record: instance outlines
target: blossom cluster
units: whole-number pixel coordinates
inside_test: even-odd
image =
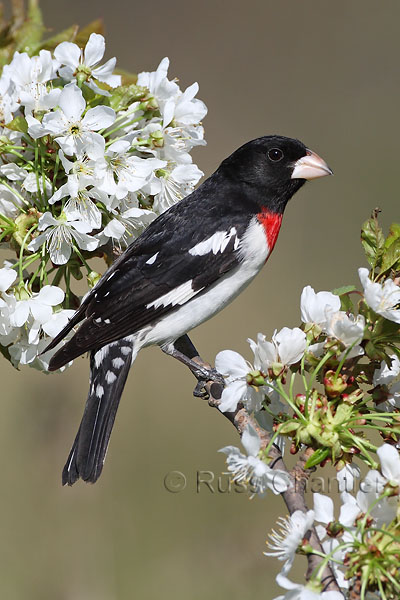
[[[270,451],[274,443],[284,453],[287,445],[292,456],[304,451],[305,470],[330,463],[336,468],[341,504],[336,510],[332,499],[324,494],[314,494],[314,508],[306,512],[297,510],[289,517],[278,521],[279,530],[273,530],[269,537],[267,554],[285,562],[276,580],[287,592],[278,598],[313,600],[317,598],[336,600],[353,592],[358,585],[363,586],[360,597],[398,598],[400,589],[400,458],[398,449],[400,445],[400,289],[397,275],[400,271],[400,227],[393,224],[385,241],[374,216],[363,226],[362,239],[368,238],[367,257],[372,268],[358,268],[359,288],[348,286],[336,290],[315,292],[310,285],[303,289],[300,301],[301,326],[291,329],[286,327],[273,333],[271,341],[259,333],[256,341],[248,340],[253,356],[251,363],[232,350],[221,351],[216,358],[216,367],[226,380],[219,407],[223,413],[244,409],[251,418],[242,435],[243,451],[233,445],[222,448],[233,480],[247,484],[250,494],[263,496],[269,490],[276,494],[284,492],[294,485],[289,471],[279,469],[271,462]],[[317,532],[323,549],[321,566],[305,585],[293,583],[288,577],[296,554],[316,553],[307,540],[311,527]],[[328,563],[332,569],[341,591],[323,592],[322,573]],[[356,493],[355,484],[361,475],[363,465],[369,468]],[[252,423],[263,429],[266,435],[260,437]],[[377,440],[377,433],[382,438],[381,446]],[[260,442],[269,439],[266,447]]]
[[[115,72],[116,58],[103,62],[105,43],[103,35],[92,33],[83,49],[68,40],[58,44],[53,52],[43,49],[35,56],[16,51],[10,63],[4,66],[0,78],[0,247],[15,251],[14,258],[8,256],[0,273],[0,350],[16,366],[25,364],[46,370],[49,357],[40,353],[62,327],[80,300],[71,290],[72,279],[82,279],[85,270],[88,285],[93,286],[99,278],[87,262],[94,256],[105,256],[109,263],[114,247],[123,248],[134,240],[151,221],[192,190],[203,174],[192,161],[190,152],[193,147],[205,144],[201,121],[208,112],[203,102],[195,97],[199,89],[197,82],[182,91],[176,80],[168,79],[169,60],[164,57],[155,72],[140,72],[135,83],[124,84]]]
[[[335,506],[331,497],[320,493],[313,493],[313,509],[306,512],[297,510],[289,517],[278,519],[279,531],[272,530],[267,539],[268,550],[263,554],[275,557],[284,563],[276,579],[278,584],[289,592],[284,596],[279,596],[276,600],[290,599],[315,600],[320,597],[332,600],[343,600],[359,582],[364,590],[357,598],[398,598],[400,587],[398,580],[399,573],[400,529],[399,500],[400,486],[400,457],[398,451],[390,444],[384,444],[378,449],[379,469],[368,471],[355,493],[354,476],[359,477],[359,471],[338,472],[340,507],[335,515]],[[307,534],[314,526],[322,544],[324,559],[318,572],[306,585],[293,583],[288,577],[297,553],[306,554],[314,552],[307,541]],[[331,567],[341,592],[322,592],[321,573],[327,562]]]

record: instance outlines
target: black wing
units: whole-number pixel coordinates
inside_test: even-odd
[[[114,263],[86,298],[73,318],[48,347],[46,351],[56,346],[79,321],[85,320],[73,338],[53,356],[50,366],[50,370],[55,370],[70,360],[88,350],[101,347],[106,344],[131,334],[178,308],[192,297],[182,298],[178,304],[170,303],[165,305],[156,303],[158,299],[170,293],[173,299],[174,290],[190,281],[193,295],[200,293],[239,263],[238,243],[247,227],[242,215],[236,215],[227,210],[225,214],[221,214],[221,207],[202,202],[205,193],[199,195],[201,188],[156,219],[145,231]],[[223,251],[194,255],[188,252],[191,248],[220,231],[227,231],[226,244]]]

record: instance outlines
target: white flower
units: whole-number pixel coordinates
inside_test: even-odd
[[[62,150],[59,151],[59,156],[65,172],[68,176],[67,183],[62,186],[56,192],[50,199],[48,203],[53,203],[62,197],[60,191],[65,189],[66,195],[75,196],[79,190],[85,188],[90,185],[96,185],[97,180],[95,176],[95,169],[96,161],[92,160],[86,155],[77,156],[76,160],[72,162],[66,158]]]
[[[226,350],[221,352],[216,356],[215,365],[216,370],[226,378],[227,384],[223,391],[219,408],[220,412],[231,412],[236,410],[238,403],[242,402],[249,412],[260,410],[263,401],[268,389],[266,386],[256,387],[247,383],[247,376],[253,370],[251,365],[238,353],[230,350]]]
[[[100,229],[102,221],[102,213],[96,205],[96,201],[101,202],[107,206],[109,196],[105,193],[93,187],[89,190],[84,187],[84,178],[79,180],[77,190],[75,185],[70,185],[68,182],[59,188],[49,200],[49,204],[53,204],[67,196],[68,198],[63,210],[68,220],[72,221],[76,220],[84,222],[92,229]]]
[[[179,92],[179,86],[174,82],[168,80],[167,76],[169,64],[169,60],[166,56],[160,63],[155,72],[142,72],[138,74],[137,85],[147,87],[158,101],[160,105],[160,111],[164,107],[166,102],[171,98],[175,97]]]
[[[347,491],[348,492],[353,490],[354,486],[354,480],[360,477],[360,470],[358,466],[352,463],[347,463],[344,467],[337,472],[336,477],[338,481],[339,485],[339,492]]]
[[[105,91],[98,87],[93,80],[94,79],[105,83],[113,88],[121,85],[121,77],[117,75],[112,75],[116,62],[116,58],[109,59],[103,66],[98,66],[103,57],[105,50],[105,41],[103,36],[92,32],[83,52],[76,44],[69,42],[62,42],[55,48],[54,53],[57,60],[65,66],[59,69],[60,76],[69,81],[74,80],[80,74],[89,87],[99,94],[104,95],[110,95]]]
[[[301,320],[305,323],[313,323],[317,325],[322,329],[326,328],[327,320],[326,310],[329,308],[334,312],[340,311],[341,302],[339,296],[326,291],[322,291],[315,293],[314,289],[310,286],[305,286],[301,295]]]
[[[278,585],[288,591],[285,595],[281,595],[275,598],[275,600],[344,600],[344,596],[339,592],[332,591],[322,592],[322,593],[316,588],[314,588],[311,582],[305,586],[301,584],[292,583],[285,575],[279,573],[276,578]]]
[[[57,105],[61,90],[57,88],[53,89],[47,85],[49,81],[56,77],[56,71],[59,65],[57,61],[52,58],[51,53],[47,50],[41,50],[39,55],[30,57],[25,53],[16,52],[10,65],[5,67],[16,88],[18,101],[21,105],[25,107],[25,115],[31,115],[32,111],[46,111],[53,108]]]
[[[114,195],[119,199],[123,199],[130,192],[135,192],[149,182],[155,170],[165,166],[166,162],[155,158],[149,158],[145,159],[129,154],[131,145],[128,141],[120,140],[110,145],[105,154],[103,160],[97,162],[96,167],[96,176],[99,182],[97,188],[110,195]]]
[[[53,312],[52,307],[62,303],[64,296],[64,291],[56,286],[47,285],[40,289],[39,293],[30,295],[29,292],[26,292],[27,298],[22,300],[17,300],[14,312],[11,319],[13,325],[19,327],[26,323],[30,314],[32,314],[33,318],[40,323],[44,323],[49,320]]]
[[[51,320],[53,313],[53,307],[61,304],[64,298],[64,291],[55,286],[46,285],[37,293],[30,294],[27,289],[19,292],[23,299],[17,300],[14,307],[13,311],[10,315],[10,324],[15,327],[20,327],[28,322],[28,320],[32,315],[33,321],[30,327],[28,338],[28,344],[36,344],[39,340],[39,332],[41,327],[46,323]]]
[[[30,57],[26,52],[22,53],[16,52],[9,66],[7,66],[7,72],[19,91],[22,89],[28,90],[32,84],[40,83],[43,84],[53,79],[57,76],[56,72],[59,65],[58,61],[53,59],[50,51],[46,50],[41,50],[38,55]]]
[[[37,356],[38,352],[38,347],[36,343],[31,343],[28,339],[28,333],[24,329],[20,329],[18,339],[11,345],[7,348],[11,357],[12,363],[16,368],[20,364],[25,365],[30,364],[34,361]]]
[[[386,361],[382,361],[379,369],[375,370],[373,377],[373,386],[382,385],[388,385],[393,382],[396,377],[400,374],[400,362],[399,358],[394,354],[389,355],[391,359],[391,363],[390,368],[387,364]]]
[[[391,522],[395,518],[398,504],[396,497],[381,497],[385,486],[388,481],[378,470],[370,470],[360,484],[360,488],[355,497],[347,492],[342,492],[341,497],[343,505],[342,509],[344,513],[353,510],[354,504],[360,513],[367,514],[374,519],[376,526],[380,527]],[[386,474],[389,474],[390,470],[385,470]],[[386,456],[382,459],[385,463]]]
[[[103,157],[105,146],[105,139],[96,131],[109,127],[115,121],[115,112],[108,106],[97,106],[88,110],[82,118],[86,105],[82,92],[73,82],[63,88],[59,100],[59,108],[55,111],[45,115],[41,123],[36,119],[27,115],[27,120],[29,127],[28,132],[34,139],[39,138],[47,134],[51,134],[66,154],[80,156],[85,153],[89,158],[96,159]]]
[[[64,309],[52,313],[51,317],[41,326],[43,330],[49,337],[54,338],[67,324],[70,319],[71,319],[75,312],[76,311],[68,309]]]
[[[6,292],[11,286],[17,277],[17,274],[15,270],[10,268],[5,267],[0,269],[0,292]]]
[[[272,342],[266,341],[264,334],[258,334],[257,340],[257,344],[252,340],[248,340],[255,355],[255,366],[265,372],[271,367],[276,364],[287,366],[297,363],[303,355],[307,345],[306,338],[306,334],[298,328],[289,329],[291,328],[284,327],[279,332],[275,331],[272,337]]]
[[[334,504],[332,498],[319,493],[313,493],[314,505],[315,521],[328,525],[336,520],[334,514]],[[359,508],[354,505],[349,507],[342,504],[338,521],[345,527],[352,527],[356,518],[359,514]]]
[[[28,171],[25,169],[12,162],[10,162],[5,164],[1,165],[0,169],[0,173],[4,176],[11,181],[24,181],[28,174]]]
[[[156,218],[157,215],[153,212],[149,210],[133,207],[116,215],[106,226],[101,233],[97,235],[100,246],[106,243],[108,239],[112,238],[113,240],[122,241],[124,245],[128,245],[137,238],[147,225]]]
[[[38,229],[46,232],[32,240],[28,246],[29,251],[35,252],[43,243],[46,243],[52,262],[56,264],[66,264],[70,257],[74,241],[82,249],[92,251],[98,247],[99,241],[95,238],[86,234],[92,230],[92,227],[87,223],[77,220],[68,220],[68,216],[64,213],[57,219],[52,216],[50,212],[46,212],[39,219]]]
[[[233,446],[224,447],[220,451],[227,455],[226,461],[228,466],[228,470],[233,474],[233,480],[239,482],[250,484],[255,493],[262,495],[269,489],[273,491],[276,495],[285,491],[291,486],[291,482],[289,474],[280,470],[274,470],[269,467],[262,461],[258,457],[260,449],[260,439],[252,425],[248,425],[242,435],[242,443],[248,455],[248,456],[243,455],[238,448]]]
[[[23,202],[18,194],[11,189],[7,187],[3,184],[0,184],[0,214],[1,214],[8,218],[15,219],[21,211],[19,209],[23,206]],[[0,220],[1,223],[1,217]]]
[[[363,315],[359,315],[355,318],[352,314],[348,315],[343,311],[332,312],[327,309],[327,325],[326,329],[328,336],[336,338],[339,341],[347,348],[353,346],[347,354],[347,358],[351,358],[363,354],[363,349],[359,344],[362,340],[364,336],[365,324],[365,319]]]
[[[392,412],[393,408],[400,409],[400,382],[398,382],[394,384],[389,388],[388,387],[389,394],[387,398],[387,403],[382,403],[379,408],[387,412]]]
[[[0,342],[3,346],[7,346],[16,340],[18,336],[19,329],[14,327],[11,323],[11,316],[14,312],[16,301],[14,296],[5,294],[0,299]]]
[[[396,285],[392,279],[387,279],[382,285],[376,282],[372,282],[369,278],[369,271],[365,268],[359,268],[358,271],[360,280],[364,290],[365,301],[376,313],[381,315],[387,319],[396,323],[400,323],[400,309],[395,307],[400,303],[400,288]]]
[[[194,98],[198,91],[198,84],[195,83],[190,86],[182,93],[178,85],[174,82],[168,80],[167,75],[169,64],[169,58],[164,58],[159,65],[156,71],[151,73],[147,72],[139,73],[137,81],[138,85],[148,87],[158,102],[164,129],[174,121],[174,126],[179,125],[184,127],[193,125],[198,123],[204,118],[207,113],[207,109],[204,103],[200,100]]]
[[[396,486],[400,486],[400,458],[399,453],[395,447],[389,444],[384,444],[377,450],[377,454],[381,464],[381,470],[382,474],[389,483]]]
[[[30,172],[27,176],[22,183],[21,188],[26,191],[32,193],[36,193],[40,190],[43,195],[44,191],[44,187],[45,187],[47,195],[50,195],[52,187],[51,183],[47,177],[45,177],[43,182],[43,177],[39,177],[39,183],[37,178],[36,173]]]
[[[195,185],[204,174],[195,164],[186,164],[176,166],[168,173],[158,179],[161,188],[155,197],[153,208],[159,215],[174,204],[193,191]]]
[[[306,513],[297,509],[290,517],[278,519],[278,525],[280,529],[277,533],[274,529],[268,536],[267,544],[271,551],[263,553],[267,556],[275,556],[280,560],[285,562],[282,568],[281,573],[285,575],[290,571],[298,548],[308,530],[312,527],[314,520],[314,511],[310,510]]]
[[[169,127],[164,130],[164,144],[160,152],[160,158],[173,161],[179,164],[190,164],[192,161],[189,151],[195,146],[206,145],[206,141],[204,139],[204,130],[202,126],[198,125],[193,126],[177,127]]]
[[[13,118],[13,113],[18,110],[19,106],[15,92],[15,85],[10,78],[10,73],[7,74],[7,65],[4,66],[2,74],[0,78],[0,122],[5,123],[9,123]]]

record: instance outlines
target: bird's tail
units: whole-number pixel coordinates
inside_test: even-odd
[[[91,351],[90,360],[90,387],[81,423],[70,453],[62,474],[62,485],[72,485],[80,478],[87,482],[95,483],[102,471],[109,441],[120,399],[130,367],[137,354],[132,338],[124,338],[107,345],[96,351]]]

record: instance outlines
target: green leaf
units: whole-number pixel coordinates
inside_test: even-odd
[[[27,18],[20,28],[15,33],[16,48],[15,49],[19,51],[24,51],[31,55],[35,50],[42,38],[43,33],[45,29],[43,23],[42,14],[40,9],[38,0],[29,0],[27,15]]]
[[[112,95],[110,99],[110,106],[115,110],[120,110],[126,108],[131,104],[136,101],[141,100],[148,94],[148,89],[144,87],[133,84],[127,85],[120,86],[112,90]]]
[[[318,465],[319,464],[329,456],[330,452],[330,448],[319,448],[309,457],[305,465],[305,468],[308,469]]]
[[[382,230],[379,226],[377,218],[378,209],[375,209],[370,219],[367,220],[364,224],[361,231],[361,241],[368,261],[373,270],[378,266],[379,266],[384,248],[385,240]]]
[[[24,117],[20,116],[16,116],[12,121],[7,124],[6,125],[7,128],[14,131],[18,131],[20,132],[27,133],[28,129],[28,125],[27,122]]]
[[[346,294],[347,294],[356,290],[356,287],[353,285],[346,285],[348,286],[343,286],[335,289],[331,292],[334,294],[340,296]]]
[[[74,40],[78,31],[79,27],[78,25],[73,25],[68,28],[57,34],[41,42],[40,49],[54,50],[57,45],[65,41],[70,41],[70,42]]]
[[[381,270],[381,274],[392,269],[396,271],[400,269],[400,238],[398,238],[393,241],[385,251],[382,258]]]
[[[389,230],[389,233],[385,241],[385,248],[389,248],[393,242],[395,242],[399,237],[400,239],[400,224],[396,223],[392,223]]]
[[[340,297],[341,301],[341,310],[347,312],[354,313],[354,305],[350,295],[345,294]]]
[[[96,19],[83,28],[79,30],[74,41],[78,46],[83,47],[85,46],[91,34],[92,33],[96,33],[104,35],[104,27],[102,19]]]

